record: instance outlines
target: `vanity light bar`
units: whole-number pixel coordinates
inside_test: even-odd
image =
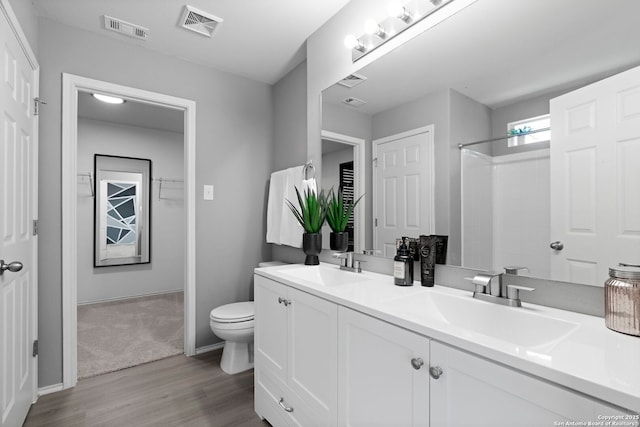
[[[477,0],[411,0],[403,5],[397,1],[391,2],[387,10],[389,17],[379,23],[372,19],[366,20],[364,28],[365,34],[358,37],[351,34],[347,35],[344,41],[345,47],[352,51],[352,62],[356,61],[419,22],[432,15],[435,17],[425,30],[436,25]]]

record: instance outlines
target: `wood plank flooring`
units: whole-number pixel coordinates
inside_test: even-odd
[[[30,427],[40,426],[55,427],[116,426],[121,427],[155,426],[268,427],[269,423],[260,420],[254,411],[253,370],[234,375],[227,375],[219,367],[221,349],[189,358],[182,355],[82,380],[72,389],[42,396],[32,407],[23,426]]]

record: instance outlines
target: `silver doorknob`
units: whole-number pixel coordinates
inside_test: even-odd
[[[21,262],[17,261],[10,262],[9,264],[5,264],[5,260],[0,260],[0,275],[1,275],[7,270],[11,272],[18,272],[23,269],[23,265]]]
[[[432,378],[437,380],[438,379],[442,376],[443,372],[442,368],[438,366],[433,366],[435,367],[430,367],[429,370],[430,375]]]
[[[557,241],[550,243],[550,248],[560,251],[563,250],[564,246],[562,242],[558,241]]]
[[[419,370],[424,364],[424,362],[422,358],[412,358],[411,361],[411,363],[414,369]]]

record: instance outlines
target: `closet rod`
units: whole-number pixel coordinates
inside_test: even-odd
[[[552,130],[548,126],[547,128],[543,128],[531,131],[524,133],[514,135],[510,135],[483,140],[466,143],[462,143],[458,144],[458,148],[461,149],[468,146],[475,145],[483,143],[492,142],[507,139],[515,137],[524,136],[531,134],[547,131]]]

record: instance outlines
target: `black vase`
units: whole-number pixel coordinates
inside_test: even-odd
[[[319,265],[319,260],[318,255],[322,249],[322,235],[319,233],[303,233],[303,250],[306,255],[305,261],[304,265]]]
[[[349,240],[349,236],[347,232],[330,232],[330,246],[331,250],[342,252],[346,251],[348,247]]]

